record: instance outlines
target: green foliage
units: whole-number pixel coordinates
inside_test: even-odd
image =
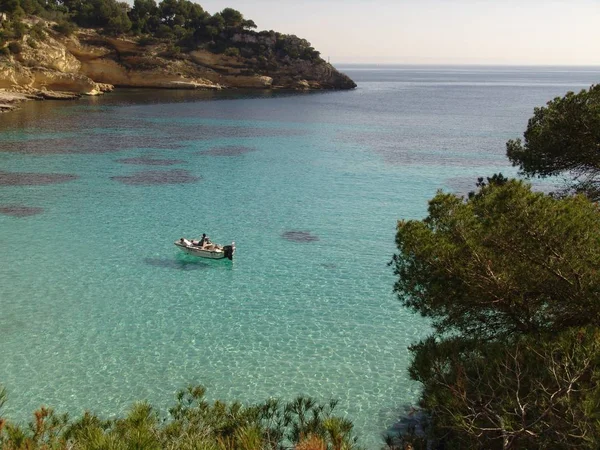
[[[151,36],[146,35],[139,38],[138,43],[139,45],[144,46],[157,44],[160,41],[156,38]]]
[[[172,28],[166,25],[162,24],[163,25],[160,25],[155,35],[159,38],[161,39],[165,39],[169,40],[174,38],[174,34]]]
[[[458,448],[503,449],[515,448],[544,449],[597,448],[600,444],[600,275],[597,270],[600,263],[600,209],[582,195],[561,199],[532,191],[529,185],[497,175],[478,182],[478,190],[465,199],[440,192],[429,202],[429,214],[423,221],[399,221],[396,241],[400,253],[392,259],[398,279],[394,288],[404,305],[431,319],[435,334],[410,348],[414,358],[409,371],[412,378],[424,384],[421,403],[429,419],[429,445]]]
[[[178,58],[181,54],[181,48],[171,43],[167,48],[161,55],[170,58]]]
[[[19,39],[23,38],[26,34],[28,30],[27,25],[22,22],[18,20],[13,20],[6,23],[5,28],[6,32],[6,37],[10,39]]]
[[[219,12],[224,21],[227,28],[241,28],[244,21],[244,17],[240,12],[232,8],[226,8]]]
[[[0,47],[4,47],[7,43],[7,41],[13,37],[13,34],[11,30],[5,29],[1,29],[0,27]]]
[[[158,8],[154,0],[134,0],[133,7],[129,14],[129,17],[132,23],[132,30],[136,33],[150,33],[157,30],[159,23]]]
[[[19,0],[0,0],[0,11],[14,16],[22,16],[24,13]]]
[[[44,8],[42,4],[36,0],[19,0],[22,8],[25,14],[32,15],[37,15],[44,11]]]
[[[451,332],[484,339],[520,333],[561,330],[565,327],[591,324],[600,326],[600,274],[595,268],[600,267],[600,216],[597,206],[581,196],[561,200],[539,193],[532,192],[529,186],[519,181],[512,180],[500,184],[490,183],[466,201],[452,194],[439,193],[429,202],[429,216],[422,221],[400,221],[396,241],[401,254],[394,257],[395,273],[399,276],[395,289],[404,305],[432,319],[435,330],[442,334]]]
[[[227,56],[240,56],[240,50],[236,47],[227,47],[229,48],[225,49],[224,54]]]
[[[600,85],[596,85],[587,90],[583,90],[577,94],[570,92],[563,97],[548,102],[546,107],[536,108],[524,134],[524,143],[520,140],[510,140],[507,144],[507,155],[511,162],[527,175],[544,177],[558,175],[572,176],[574,183],[573,190],[590,193],[592,198],[600,199],[600,153],[598,149],[600,145]]]
[[[123,34],[127,32],[131,29],[132,25],[130,20],[125,12],[126,11],[121,10],[121,12],[109,18],[107,23],[104,28],[104,33],[113,36],[117,36]]]
[[[282,58],[287,56],[292,59],[301,59],[315,61],[319,59],[320,53],[313,48],[309,42],[294,35],[287,35],[276,33],[276,39],[275,49]]]
[[[202,26],[209,16],[199,4],[186,0],[163,0],[159,5],[156,13],[160,23],[171,28],[180,27],[190,31],[190,35],[198,28]]]
[[[220,13],[216,13],[206,21],[205,27],[204,27],[206,35],[212,39],[213,39],[217,36],[224,30],[226,25],[225,20]]]
[[[283,35],[270,31],[255,32],[256,22],[245,18],[241,12],[232,8],[226,8],[211,16],[199,4],[189,0],[162,0],[157,4],[156,0],[133,0],[133,6],[117,0],[0,0],[0,10],[11,11],[11,27],[25,13],[39,16],[58,23],[52,28],[67,37],[73,34],[77,27],[100,29],[102,33],[111,36],[130,34],[141,37],[140,42],[151,43],[163,42],[172,45],[164,55],[171,57],[178,57],[177,47],[186,52],[200,48],[246,59],[245,73],[253,74],[259,71],[277,70],[281,63],[288,64],[293,60],[300,59],[313,62],[322,62],[320,55],[307,41],[292,35]],[[0,36],[0,46],[9,40],[21,38],[28,31],[26,27],[10,31],[10,36]],[[42,41],[45,37],[45,29],[36,25],[31,30],[33,40]]]
[[[39,41],[43,41],[46,36],[45,28],[42,22],[38,21],[35,25],[30,28],[29,32],[29,36],[34,39]]]
[[[51,410],[43,408],[35,412],[35,420],[27,430],[0,421],[0,444],[2,449],[96,449],[119,450],[139,449],[150,450],[173,449],[223,450],[279,450],[299,443],[312,435],[324,444],[323,450],[347,450],[358,449],[355,438],[352,434],[353,426],[350,421],[333,415],[335,401],[323,406],[309,398],[301,397],[285,405],[274,399],[255,405],[245,406],[237,402],[229,404],[220,401],[210,402],[205,399],[205,389],[197,385],[179,392],[174,406],[170,408],[168,419],[161,419],[159,412],[145,402],[135,404],[124,418],[103,421],[96,416],[88,412],[75,421],[69,421],[66,416],[57,416]]]
[[[79,26],[83,27],[98,28],[103,28],[105,33],[111,35],[115,35],[125,33],[131,29],[131,22],[127,14],[130,6],[126,3],[117,2],[116,0],[87,0],[83,1],[75,0],[64,0],[64,4],[72,14],[74,22]]]
[[[596,449],[600,444],[599,408],[600,402],[600,333],[597,327],[584,328],[572,328],[560,333],[518,337],[507,342],[475,342],[457,338],[440,341],[431,338],[413,347],[415,358],[411,368],[411,376],[424,384],[421,406],[427,410],[434,425],[431,438],[451,448],[471,448],[492,449],[511,448],[564,449],[581,448]]]
[[[65,20],[61,20],[56,24],[53,27],[54,30],[68,37],[72,35],[77,29],[77,27],[73,22]]]

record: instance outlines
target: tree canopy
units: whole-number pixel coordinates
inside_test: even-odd
[[[576,191],[584,192],[596,199],[600,198],[600,85],[595,85],[578,93],[569,92],[564,97],[555,99],[547,103],[546,107],[536,108],[524,134],[524,140],[510,140],[507,144],[507,155],[513,165],[518,166],[524,175],[544,177],[558,175],[570,176],[574,182],[571,187]]]
[[[600,271],[600,215],[597,206],[580,195],[562,200],[531,191],[530,186],[519,180],[490,182],[465,201],[453,194],[439,193],[429,202],[429,216],[422,221],[403,221],[398,224],[397,243],[400,254],[394,258],[398,279],[395,289],[404,305],[432,319],[438,333],[457,332],[484,339],[517,333],[549,331],[591,323],[600,326]]]
[[[324,63],[319,54],[308,41],[293,35],[286,35],[270,31],[255,32],[256,24],[236,9],[226,8],[211,15],[199,4],[189,0],[163,0],[158,3],[154,0],[134,0],[133,5],[115,0],[0,0],[0,12],[7,12],[11,17],[10,24],[21,24],[18,19],[26,14],[37,15],[56,22],[55,30],[66,35],[73,33],[77,27],[98,29],[102,33],[112,36],[127,34],[141,37],[145,44],[164,42],[170,50],[160,55],[168,57],[178,57],[181,50],[190,51],[201,48],[214,52],[247,58],[248,69],[264,73],[277,69],[281,63],[289,64],[289,59],[299,59],[319,63]],[[5,46],[8,40],[22,37],[21,33],[13,32],[5,26],[0,28],[0,49]]]
[[[414,357],[409,373],[424,386],[421,402],[430,419],[429,437],[435,445],[453,448],[507,449],[512,448],[597,448],[600,444],[600,327],[600,212],[598,205],[581,195],[559,198],[535,192],[524,182],[495,176],[478,182],[478,190],[466,198],[440,192],[429,202],[428,216],[422,220],[399,221],[396,241],[399,252],[392,261],[397,279],[395,290],[401,302],[410,309],[432,319],[434,334],[411,348]]]

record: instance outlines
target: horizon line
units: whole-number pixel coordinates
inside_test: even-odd
[[[458,67],[456,66],[471,67],[475,66],[484,67],[556,67],[565,68],[569,67],[578,68],[596,68],[600,69],[600,63],[594,64],[583,64],[541,63],[459,63],[450,63],[446,62],[442,63],[426,62],[419,63],[413,62],[371,62],[341,61],[339,62],[331,62],[332,65],[350,65],[373,66],[437,66]]]

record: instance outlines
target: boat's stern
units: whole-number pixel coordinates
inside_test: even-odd
[[[232,260],[235,252],[235,242],[232,242],[232,244],[223,246],[223,248],[224,256],[230,260]]]

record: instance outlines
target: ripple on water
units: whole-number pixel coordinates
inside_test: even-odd
[[[228,139],[235,138],[279,137],[300,136],[307,134],[307,130],[280,128],[267,128],[238,126],[216,125],[203,125],[201,124],[189,125],[166,123],[157,124],[153,123],[152,130],[166,136],[170,139],[189,141],[200,140],[208,140],[224,138]]]
[[[200,261],[186,260],[182,259],[162,258],[145,258],[144,262],[148,265],[155,267],[187,271],[198,270],[204,270],[209,268],[210,264]]]

